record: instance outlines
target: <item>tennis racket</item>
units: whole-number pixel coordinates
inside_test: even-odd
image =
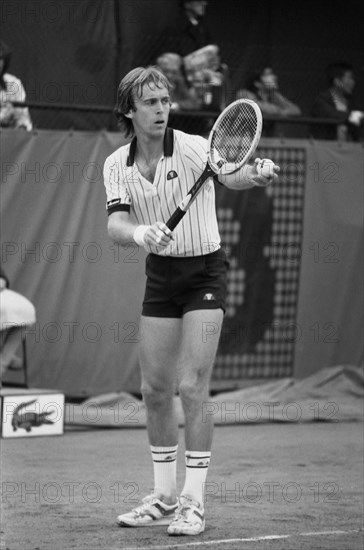
[[[226,175],[236,173],[243,165],[247,163],[254,152],[260,140],[262,128],[262,116],[259,106],[253,101],[245,99],[240,99],[227,106],[215,121],[208,138],[208,157],[205,169],[166,223],[168,228],[173,231],[182,219],[198,195],[207,179],[212,176],[222,174]]]

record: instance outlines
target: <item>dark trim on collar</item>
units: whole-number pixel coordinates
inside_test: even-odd
[[[135,136],[130,143],[129,154],[127,158],[127,163],[126,161],[127,166],[131,166],[135,163],[134,162],[136,147],[137,140]]]
[[[163,143],[164,151],[164,157],[170,157],[173,155],[174,145],[174,132],[172,128],[167,127],[164,138],[164,145]],[[128,167],[132,166],[134,164],[137,141],[138,138],[134,137],[130,144],[129,154],[127,158],[127,162],[126,163]]]
[[[173,156],[174,144],[174,132],[172,128],[167,127],[166,132],[164,138],[164,156],[169,157]]]

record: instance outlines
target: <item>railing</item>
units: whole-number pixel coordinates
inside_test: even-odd
[[[69,117],[63,117],[61,125],[64,129],[76,128],[81,129],[92,129],[97,130],[102,128],[111,131],[117,131],[117,124],[113,114],[114,107],[107,105],[95,105],[60,103],[52,103],[28,101],[24,102],[14,102],[13,105],[17,107],[29,107],[35,128],[60,128],[59,122],[52,124],[52,120],[44,114],[38,114],[48,112],[57,111],[62,114],[69,113]],[[324,118],[316,118],[305,116],[286,116],[264,115],[263,135],[271,137],[311,137],[311,129],[318,126],[334,127],[338,125],[340,121]],[[171,126],[190,133],[207,134],[221,111],[204,110],[194,111],[171,110],[169,120]],[[88,119],[83,121],[86,127],[82,128],[82,121],[74,125],[71,113],[88,114]]]

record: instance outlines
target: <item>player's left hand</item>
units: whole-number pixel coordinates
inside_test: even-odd
[[[270,185],[278,179],[278,175],[281,168],[269,159],[264,159],[256,158],[253,164],[247,164],[242,166],[239,171],[229,174],[218,174],[217,180],[230,189],[241,190],[248,189],[254,186],[264,187]]]
[[[269,159],[264,159],[256,158],[253,165],[249,166],[250,170],[249,179],[252,184],[256,186],[264,187],[271,184],[276,181],[277,181],[279,172],[280,172],[280,167],[274,163],[275,162]]]

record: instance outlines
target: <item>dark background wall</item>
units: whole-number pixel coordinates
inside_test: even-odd
[[[179,10],[179,0],[2,0],[1,8],[2,37],[14,51],[10,71],[22,79],[26,87],[29,100],[51,103],[61,102],[94,105],[113,105],[117,83],[125,73],[136,65],[153,63],[157,55],[164,51],[173,49],[173,21]],[[279,76],[282,91],[302,107],[304,114],[308,115],[315,93],[326,86],[324,67],[333,60],[347,60],[353,64],[357,80],[355,93],[360,107],[364,108],[364,62],[363,23],[364,9],[361,2],[355,0],[323,2],[311,0],[296,2],[285,0],[210,0],[207,9],[207,20],[212,34],[220,46],[223,60],[229,65],[231,76],[231,96],[243,84],[246,73],[254,67],[268,63],[272,65]],[[69,127],[91,129],[110,127],[112,115],[91,116],[85,113],[40,111],[33,109],[32,114],[38,127]]]

